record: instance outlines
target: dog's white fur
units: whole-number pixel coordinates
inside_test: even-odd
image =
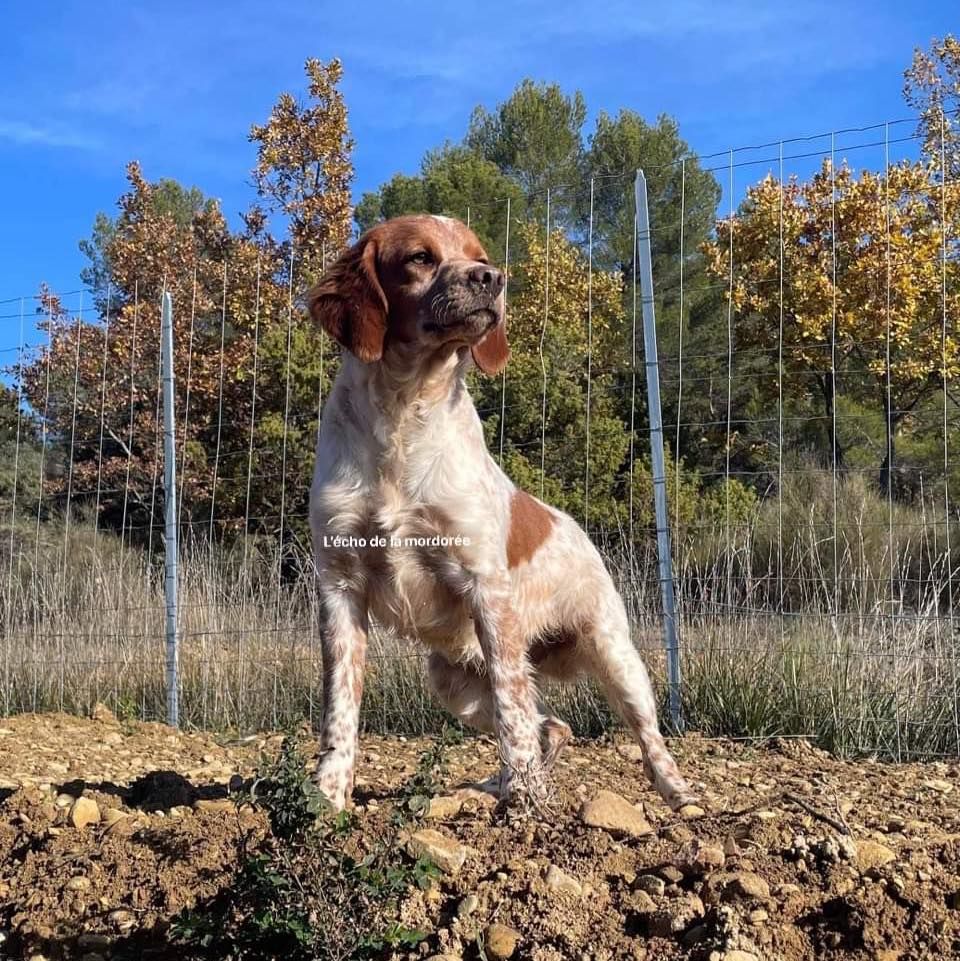
[[[542,796],[547,771],[571,733],[567,724],[542,712],[536,696],[536,676],[571,678],[583,671],[595,676],[644,748],[646,771],[663,798],[675,809],[693,800],[658,730],[653,693],[644,664],[630,640],[626,610],[594,545],[570,517],[520,492],[486,450],[481,422],[465,385],[465,374],[486,337],[503,336],[502,294],[493,303],[497,327],[478,339],[472,326],[427,333],[438,303],[450,302],[464,276],[487,261],[475,236],[456,220],[423,217],[384,223],[365,237],[311,295],[311,310],[347,348],[323,414],[310,502],[310,514],[325,620],[322,627],[325,705],[317,782],[338,809],[347,804],[352,788],[365,650],[370,617],[428,646],[430,685],[447,708],[469,725],[497,734],[502,758],[501,794]],[[350,272],[364,269],[383,275],[365,278],[364,296],[383,302],[383,338],[379,348],[357,347],[362,308],[337,292],[356,280]],[[395,252],[423,243],[436,263],[430,276]],[[429,546],[438,535],[452,541],[445,546]],[[484,294],[471,280],[468,289]]]

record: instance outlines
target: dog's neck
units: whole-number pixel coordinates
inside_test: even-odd
[[[360,415],[374,434],[383,431],[393,434],[409,425],[430,423],[435,426],[438,418],[457,416],[460,408],[471,403],[464,378],[470,363],[470,352],[467,347],[448,344],[429,352],[418,346],[392,343],[378,362],[365,363],[345,352],[342,360],[343,370],[353,394],[363,398],[367,416]]]
[[[362,386],[366,395],[379,411],[391,419],[400,416],[410,407],[424,412],[428,409],[445,406],[465,389],[465,373],[469,365],[469,351],[462,347],[458,349],[453,345],[444,345],[432,352],[426,352],[419,346],[394,343],[389,346],[380,360],[372,363],[363,363],[348,355],[344,360],[350,367],[351,382]]]
[[[392,345],[378,362],[363,363],[351,355],[344,354],[342,370],[350,398],[352,429],[375,441],[379,449],[376,455],[382,479],[391,479],[399,489],[411,464],[423,463],[424,451],[438,449],[427,457],[432,464],[440,454],[463,458],[467,447],[451,448],[450,439],[456,438],[465,444],[468,436],[477,431],[478,450],[484,450],[477,413],[465,385],[465,375],[470,363],[470,349],[451,346],[429,353],[421,347],[404,349],[402,345]]]

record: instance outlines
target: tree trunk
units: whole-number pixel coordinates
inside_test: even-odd
[[[837,473],[841,473],[845,466],[845,452],[836,433],[836,421],[834,417],[834,376],[832,372],[826,372],[823,376],[817,378],[823,398],[825,415],[828,419],[827,434],[830,441],[829,461],[832,467],[835,456]]]
[[[895,440],[898,420],[890,415],[886,395],[884,395],[883,404],[884,411],[885,451],[879,472],[879,485],[881,493],[886,497],[893,498],[893,480],[892,473],[895,460]]]

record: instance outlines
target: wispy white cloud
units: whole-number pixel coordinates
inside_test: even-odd
[[[83,132],[56,125],[39,125],[23,121],[0,119],[0,140],[26,146],[31,145],[87,150],[95,149],[100,145],[96,139]]]
[[[109,116],[131,116],[144,109],[150,103],[150,98],[158,93],[158,86],[147,82],[138,76],[118,72],[119,75],[96,79],[63,93],[62,106],[69,110],[80,113],[99,114]]]

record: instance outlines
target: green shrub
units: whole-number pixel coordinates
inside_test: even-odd
[[[249,835],[242,838],[236,878],[232,886],[209,904],[184,912],[173,925],[172,936],[190,958],[303,961],[321,958],[333,961],[363,961],[382,957],[397,947],[413,948],[425,938],[425,932],[405,927],[400,920],[400,901],[413,887],[428,888],[440,874],[426,858],[411,862],[400,849],[400,833],[427,810],[438,770],[443,768],[443,740],[423,754],[417,773],[403,789],[391,821],[372,837],[369,824],[361,831],[350,812],[334,812],[309,775],[299,738],[285,738],[278,758],[261,772],[248,793],[237,797],[238,804],[250,803],[266,812],[271,831],[260,841]]]

